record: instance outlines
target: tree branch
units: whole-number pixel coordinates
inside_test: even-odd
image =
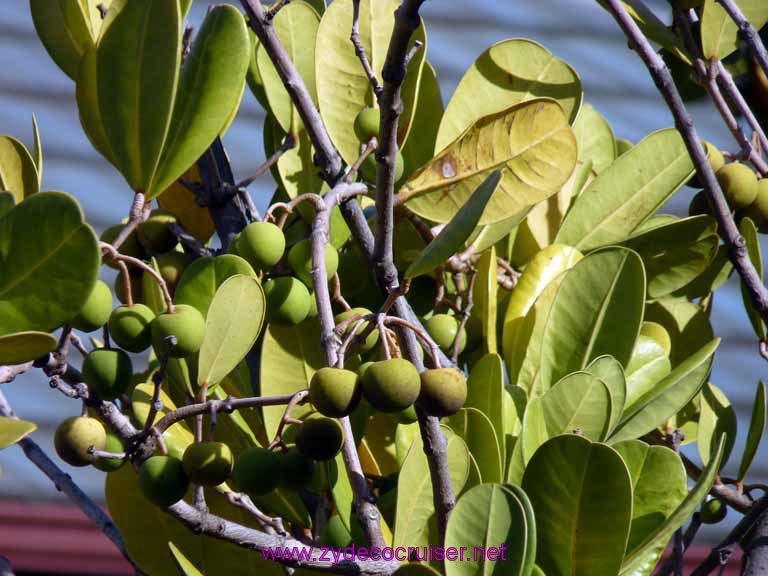
[[[746,247],[746,243],[735,223],[722,191],[707,158],[699,136],[671,75],[663,60],[656,53],[647,39],[626,10],[620,0],[606,0],[607,6],[627,37],[631,45],[643,60],[660,92],[667,103],[675,119],[675,123],[683,138],[696,168],[699,179],[704,186],[708,199],[718,223],[718,229],[728,249],[729,256],[740,276],[756,309],[764,320],[768,322],[768,293],[750,260]]]
[[[721,5],[738,27],[740,35],[747,43],[751,50],[756,60],[761,67],[768,78],[768,52],[759,35],[755,29],[745,16],[736,3],[732,0],[715,0]]]

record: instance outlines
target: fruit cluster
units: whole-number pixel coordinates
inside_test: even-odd
[[[743,163],[737,161],[726,163],[722,153],[711,143],[705,142],[709,162],[715,174],[729,207],[739,218],[748,217],[753,221],[759,232],[768,233],[768,178],[759,179],[751,167]],[[712,210],[703,189],[693,197],[689,207],[689,215],[711,214]],[[699,180],[695,175],[688,183],[689,186],[701,187]]]

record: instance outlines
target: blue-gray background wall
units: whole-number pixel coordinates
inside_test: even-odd
[[[446,103],[464,71],[488,45],[507,38],[526,37],[534,39],[571,64],[581,75],[586,97],[610,122],[617,136],[637,141],[653,130],[673,125],[670,116],[638,58],[628,50],[626,41],[608,14],[593,0],[541,0],[534,2],[503,0],[429,0],[422,9],[429,33],[429,60],[435,65]],[[31,115],[36,114],[41,130],[45,156],[44,189],[64,190],[77,196],[98,232],[126,215],[132,194],[118,173],[91,148],[79,126],[72,82],[54,65],[34,34],[27,0],[0,0],[0,133],[14,135],[31,145]],[[713,318],[716,333],[723,338],[711,380],[724,389],[738,411],[740,428],[737,448],[743,444],[756,382],[765,375],[766,363],[760,359],[742,303],[737,279],[733,278],[716,296]],[[33,437],[50,450],[52,432],[60,420],[78,412],[79,405],[50,390],[42,377],[24,376],[3,389],[21,417],[37,422],[39,429]],[[238,117],[225,139],[237,176],[246,177],[265,160],[261,132],[264,114],[248,91]],[[0,498],[47,499],[62,498],[45,478],[24,459],[17,447],[0,452]],[[706,103],[692,107],[701,135],[730,151],[737,149],[713,108]],[[103,475],[87,469],[69,469],[69,473],[97,498],[103,497]],[[253,184],[250,191],[261,208],[274,190],[267,177]],[[768,480],[767,449],[761,449],[750,477],[755,481]],[[684,189],[664,210],[683,215],[693,191]],[[199,24],[210,1],[195,0],[190,19]],[[647,2],[664,17],[666,1]]]

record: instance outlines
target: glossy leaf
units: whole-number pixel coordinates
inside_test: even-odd
[[[694,171],[692,162],[680,134],[675,129],[665,129],[652,133],[620,157],[607,168],[581,193],[568,214],[556,238],[557,242],[571,245],[581,250],[587,250],[621,241],[658,210],[690,177]]]
[[[739,230],[744,238],[746,243],[746,248],[750,259],[760,279],[763,280],[763,269],[762,252],[756,227],[752,220],[748,217],[743,217],[739,224]],[[768,338],[765,324],[760,315],[755,309],[753,302],[743,282],[740,285],[744,307],[754,331],[758,338],[762,341]]]
[[[442,264],[462,246],[482,218],[489,201],[496,190],[501,179],[501,170],[496,170],[487,176],[450,221],[426,247],[415,261],[408,268],[405,273],[405,278],[413,278],[430,272]]]
[[[205,333],[199,355],[198,382],[199,387],[217,385],[226,376],[242,361],[254,344],[260,332],[264,321],[266,304],[263,290],[259,281],[251,276],[235,275],[226,280],[217,290],[211,302],[206,319]]]
[[[715,338],[673,369],[669,375],[659,382],[648,392],[638,399],[631,410],[625,412],[621,422],[610,438],[612,443],[637,438],[652,430],[681,409],[692,399],[706,381],[712,366],[715,351],[721,341]]]
[[[479,223],[488,224],[509,218],[557,192],[569,178],[575,165],[577,152],[575,138],[564,113],[557,103],[546,99],[535,99],[513,106],[502,111],[479,119],[411,178],[401,190],[400,197],[414,211],[421,216],[437,222],[448,222],[487,176],[494,170],[502,169],[502,179]],[[551,157],[557,157],[559,162],[551,163]]]
[[[626,552],[631,553],[660,527],[684,500],[687,495],[687,477],[680,457],[668,448],[661,446],[650,446],[639,440],[630,440],[613,445],[614,449],[620,454],[629,471],[632,483],[633,504],[631,529]]]
[[[642,322],[645,293],[645,280],[642,262],[636,253],[626,249],[612,248],[591,254],[579,262],[566,273],[552,306],[542,338],[541,384],[545,390],[566,374],[583,369],[595,358],[607,354],[617,359],[623,366],[627,365]]]
[[[611,415],[611,398],[609,390],[604,382],[589,372],[576,372],[563,378],[544,394],[541,398],[543,416],[549,438],[565,433],[573,433],[578,430],[584,437],[594,441],[603,440],[608,433]]]
[[[416,136],[407,138],[403,145],[402,150],[404,162],[404,174],[407,179],[416,169],[429,161],[433,156],[437,136],[444,110],[441,92],[435,70],[429,61],[425,61],[420,79],[416,102],[416,107],[409,133]]]
[[[37,192],[39,188],[38,172],[33,159],[29,152],[22,142],[10,136],[0,136],[0,190],[8,191],[12,194],[17,204],[21,202],[26,197]]]
[[[613,130],[607,121],[591,104],[585,103],[581,108],[573,126],[579,148],[579,160],[583,162],[591,161],[592,167],[598,174],[610,165],[616,158],[616,144]]]
[[[659,545],[663,547],[676,530],[688,520],[710,490],[718,470],[724,448],[724,439],[709,464],[702,472],[694,488],[688,494],[683,502],[666,518],[665,522],[650,535],[631,553],[626,555],[622,564],[620,576],[627,576],[640,567],[646,560],[648,554],[658,549]]]
[[[297,392],[308,387],[314,373],[325,365],[319,344],[319,325],[316,319],[309,319],[296,326],[282,326],[275,324],[269,324],[263,338],[261,353],[260,380],[260,394],[264,396]],[[273,438],[283,414],[284,405],[263,408],[264,422],[268,438]],[[295,418],[299,418],[312,410],[308,405],[296,407],[292,414]]]
[[[295,66],[313,100],[317,101],[317,91],[315,79],[315,45],[320,19],[317,13],[310,5],[302,1],[297,1],[283,7],[273,20],[273,26],[288,56]],[[256,61],[270,111],[278,123],[283,132],[297,134],[303,127],[303,123],[263,45],[259,44],[256,49]]]
[[[725,437],[724,450],[720,464],[721,468],[725,466],[735,443],[737,428],[737,420],[735,410],[722,390],[708,382],[702,389],[700,396],[700,411],[697,430],[697,447],[702,464],[706,466],[717,450],[721,438]]]
[[[701,41],[703,56],[707,59],[723,59],[735,51],[740,43],[738,27],[722,6],[714,0],[704,0],[703,9],[701,15]],[[737,4],[746,18],[756,30],[760,30],[768,20],[768,6],[761,0],[738,0]]]
[[[4,449],[16,443],[37,429],[37,425],[31,422],[21,420],[14,418],[0,417],[0,450]]]
[[[432,487],[428,465],[421,441],[417,439],[410,449],[398,477],[398,494],[393,547],[404,546],[424,546],[431,542],[437,544],[430,536],[429,524],[435,513]],[[470,464],[470,454],[463,440],[448,429],[442,427],[444,434],[447,430],[447,449],[450,479],[455,494],[460,494],[469,476]]]
[[[227,254],[218,256],[198,258],[186,268],[176,288],[174,302],[178,304],[186,304],[196,307],[205,317],[216,292],[224,282],[230,277],[238,274],[255,277],[255,273],[248,262],[238,256]]]
[[[514,382],[527,346],[522,330],[526,315],[546,286],[563,272],[571,267],[583,257],[580,252],[567,246],[559,245],[552,245],[539,252],[527,266],[510,297],[504,316],[502,341],[504,357],[510,376],[510,381]]]
[[[474,408],[462,408],[458,413],[447,418],[443,422],[465,441],[470,453],[476,460],[481,478],[483,483],[497,483],[503,481],[503,464],[497,436],[490,419],[480,411]]]
[[[570,122],[575,118],[582,101],[582,88],[578,75],[568,64],[552,55],[547,49],[532,40],[524,39],[508,39],[493,45],[480,55],[467,71],[454,92],[443,116],[434,152],[442,150],[482,117],[500,112],[509,107],[524,101],[537,98],[550,98],[556,100],[565,112],[567,118]]]
[[[148,0],[141,2],[123,2],[120,10],[116,12],[100,39],[98,48],[96,81],[100,115],[114,162],[134,191],[152,193],[151,188],[169,128],[177,88],[181,58],[182,21],[178,2],[169,2],[165,0]]]
[[[623,412],[625,406],[627,394],[627,385],[624,370],[620,363],[611,356],[607,355],[596,358],[584,370],[601,380],[608,390],[610,397],[610,414],[608,427],[606,433],[610,433],[618,423]]]
[[[186,58],[179,80],[178,94],[173,105],[173,110],[160,161],[148,192],[148,198],[158,195],[185,173],[221,133],[239,105],[248,64],[248,51],[249,43],[245,21],[240,11],[233,6],[222,4],[211,9],[197,32],[189,54]]]
[[[30,0],[30,7],[32,18],[37,34],[46,50],[60,69],[72,79],[76,79],[79,62],[86,50],[94,45],[96,35],[92,29],[91,20],[85,12],[88,8],[89,3],[81,0]]]
[[[504,563],[500,559],[490,560],[486,557],[476,558],[473,554],[468,561],[445,562],[446,576],[502,575],[521,576],[529,574],[531,568],[526,564],[528,548],[533,547],[535,556],[536,538],[534,525],[528,526],[526,508],[530,508],[530,503],[522,491],[515,493],[503,485],[486,483],[472,488],[460,497],[449,519],[446,534],[445,547],[471,551],[484,548],[486,555],[491,547],[495,548],[506,547]]]
[[[531,210],[527,209],[514,216],[489,225],[478,227],[470,238],[471,242],[471,247],[474,253],[480,253],[491,247],[510,235],[514,236],[513,232],[516,228],[529,214]]]
[[[71,196],[60,192],[48,192],[31,196],[0,217],[0,292],[0,335],[23,331],[51,331],[72,318],[79,312],[89,295],[96,280],[101,259],[95,233],[85,221],[79,205]]]
[[[504,462],[505,448],[504,444],[505,428],[505,419],[503,402],[498,401],[505,396],[504,383],[504,372],[501,358],[496,354],[486,354],[472,368],[467,383],[467,398],[464,404],[465,408],[474,408],[480,411],[490,420],[496,435],[500,453]]]
[[[713,338],[713,331],[708,318],[700,306],[680,298],[664,298],[648,304],[646,308],[645,320],[659,323],[665,328],[671,339],[671,350],[669,355],[672,367],[675,367],[707,343]]]
[[[482,327],[482,345],[484,353],[498,353],[497,337],[498,327],[498,267],[495,247],[491,247],[481,257],[477,264],[477,272],[473,292],[473,307],[470,314],[479,320]]]
[[[754,401],[747,439],[743,450],[737,478],[738,482],[743,480],[750,468],[765,432],[766,422],[766,413],[768,410],[766,403],[766,392],[764,383],[760,381],[757,386],[755,399]]]
[[[360,143],[352,129],[357,112],[367,106],[372,106],[374,102],[371,86],[349,39],[353,16],[353,2],[336,2],[329,6],[321,21],[317,34],[315,64],[319,110],[333,142],[346,162],[351,165],[359,156]],[[400,4],[395,0],[361,0],[359,16],[359,37],[375,75],[380,79],[394,25],[394,13]],[[421,74],[427,51],[426,44],[414,57],[409,64],[407,77],[403,85],[404,114],[400,117],[398,142],[402,143],[411,123],[415,106],[418,82],[408,81],[408,76]],[[421,24],[411,37],[411,46],[417,39],[426,42],[425,30]]]
[[[669,374],[671,370],[671,364],[666,351],[656,340],[641,334],[636,341],[629,363],[626,368],[627,386],[627,394],[625,410],[631,410],[638,400],[654,388],[656,384]]]
[[[177,568],[181,571],[184,576],[204,576],[184,555],[173,542],[169,541],[168,546],[172,555]]]
[[[90,143],[100,154],[114,165],[115,162],[101,116],[98,91],[98,53],[94,46],[86,52],[82,57],[78,71],[76,87],[76,98],[81,126]]]
[[[522,486],[529,497],[536,517],[537,539],[537,563],[550,576],[574,576],[598,574],[617,574],[620,568],[629,533],[632,514],[632,486],[628,470],[619,454],[609,447],[572,434],[552,438],[539,449],[528,464]]]
[[[9,366],[23,363],[35,360],[54,350],[57,346],[58,340],[51,334],[44,332],[27,331],[8,334],[0,337],[0,366]]]
[[[526,409],[523,417],[521,434],[516,445],[519,444],[522,451],[523,462],[526,463],[531,459],[540,446],[552,437],[549,432],[547,425],[547,420],[544,414],[544,408],[543,397],[535,397],[530,399],[526,405]]]

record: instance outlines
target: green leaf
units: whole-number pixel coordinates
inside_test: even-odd
[[[557,234],[556,242],[571,245],[584,251],[623,240],[652,215],[690,178],[694,170],[692,162],[680,134],[675,129],[664,129],[649,135],[605,169],[578,197]]]
[[[585,371],[600,379],[605,385],[609,391],[611,408],[608,428],[607,433],[610,433],[615,427],[619,421],[625,405],[627,393],[627,385],[624,370],[620,363],[611,356],[607,355],[596,358],[585,369]]]
[[[32,117],[33,131],[33,137],[34,139],[32,157],[35,165],[37,176],[38,186],[38,190],[42,183],[43,169],[44,164],[42,144],[38,123],[34,113]]]
[[[502,169],[502,180],[479,224],[488,224],[509,218],[556,193],[569,178],[575,166],[577,153],[575,138],[562,109],[556,102],[545,99],[534,99],[481,118],[477,121],[414,175],[401,190],[400,197],[411,209],[424,218],[438,222],[448,222],[491,171]],[[559,162],[551,163],[552,157],[557,157]]]
[[[14,418],[0,417],[0,450],[4,449],[16,443],[37,429],[37,425],[31,422],[21,420]]]
[[[555,298],[543,333],[540,382],[543,389],[547,389],[562,377],[574,371],[582,370],[595,358],[607,354],[617,359],[623,366],[627,365],[642,322],[645,293],[645,277],[641,260],[635,252],[621,248],[610,248],[591,254],[579,262],[566,273]]]
[[[637,252],[643,260],[648,280],[648,299],[655,299],[665,296],[684,287],[703,274],[716,254],[719,246],[719,238],[716,232],[716,223],[711,216],[695,216],[690,218],[681,219],[646,230],[627,239],[623,244]]]
[[[226,280],[215,293],[207,314],[204,339],[199,354],[198,383],[199,387],[216,385],[226,376],[243,360],[256,341],[263,325],[266,305],[264,293],[258,280],[250,276],[242,275],[235,275]]]
[[[123,0],[121,9],[115,13],[98,44],[96,81],[100,115],[115,164],[134,191],[152,193],[151,187],[167,136],[176,95],[181,57],[182,20],[178,1],[148,0],[141,2],[128,2]]]
[[[579,160],[584,163],[591,161],[593,169],[599,174],[616,159],[616,144],[613,130],[607,121],[591,104],[585,103],[581,108],[573,126],[579,149]]]
[[[738,28],[736,24],[722,7],[714,0],[705,0],[701,16],[701,40],[704,59],[724,59],[736,50],[740,42]],[[768,5],[761,0],[738,0],[738,6],[744,15],[756,30],[760,30],[768,20]]]
[[[441,573],[428,565],[418,562],[413,563],[404,563],[393,573],[397,576],[441,576]]]
[[[58,67],[74,80],[77,76],[78,65],[85,51],[93,46],[98,33],[94,33],[90,18],[83,10],[88,8],[88,3],[81,0],[30,0],[30,7],[32,18],[37,34],[46,50]]]
[[[22,202],[25,198],[39,191],[39,181],[37,169],[34,160],[23,143],[10,136],[0,136],[0,190],[8,191],[12,194],[17,204]]]
[[[687,495],[687,477],[680,457],[668,448],[661,446],[650,446],[639,440],[631,440],[614,444],[613,448],[620,454],[629,471],[632,482],[633,506],[632,522],[626,553],[631,553],[659,528],[684,500]]]
[[[335,2],[330,5],[323,16],[317,34],[315,61],[318,105],[323,121],[334,144],[347,164],[353,164],[360,154],[360,142],[354,133],[353,126],[357,113],[365,107],[374,105],[374,99],[370,82],[364,71],[349,39],[353,16],[353,2]],[[380,80],[394,24],[394,13],[400,4],[395,0],[361,0],[359,16],[359,38],[374,72]],[[416,98],[419,81],[408,80],[411,75],[420,76],[426,56],[427,48],[426,44],[416,54],[409,64],[402,91],[404,109],[399,121],[398,142],[402,143],[405,139],[416,108]],[[417,39],[426,42],[424,27],[421,23],[410,39],[411,47]]]
[[[650,337],[641,334],[636,341],[631,358],[626,370],[627,382],[627,394],[625,410],[631,410],[639,399],[653,389],[655,385],[671,372],[671,364],[666,351],[657,341]]]
[[[260,380],[260,395],[265,396],[292,393],[308,388],[312,377],[316,371],[325,365],[319,344],[319,325],[317,319],[309,319],[296,326],[284,326],[269,324],[263,338],[261,353]],[[264,421],[268,438],[273,438],[283,414],[284,406],[263,407]],[[300,418],[311,410],[310,405],[296,407],[292,414],[295,418]]]
[[[556,100],[565,112],[568,121],[572,121],[576,116],[582,101],[582,87],[577,73],[565,62],[557,58],[541,45],[529,39],[510,39],[495,44],[482,53],[467,71],[457,87],[445,111],[435,147],[435,153],[442,150],[482,117],[497,113],[522,102],[537,98],[550,98]]]
[[[89,295],[96,281],[101,258],[95,233],[85,221],[79,205],[71,196],[60,192],[48,192],[33,195],[0,217],[0,292],[0,335],[24,331],[51,331],[72,318],[79,312]]]
[[[174,562],[178,568],[183,574],[185,576],[204,576],[184,555],[173,542],[168,541],[168,545],[173,558]]]
[[[730,402],[721,389],[708,382],[702,389],[700,397],[700,411],[697,430],[697,447],[702,464],[706,466],[718,448],[721,438],[725,437],[724,450],[720,465],[721,469],[725,466],[735,443],[737,428],[736,413]]]
[[[141,271],[142,295],[145,304],[157,315],[164,313],[167,309],[167,304],[161,289],[155,277],[146,270]],[[159,266],[155,257],[153,255],[150,259],[149,264],[157,273],[160,273]],[[179,299],[176,303],[183,303]]]
[[[256,275],[249,263],[241,257],[228,254],[224,254],[219,256],[198,258],[185,269],[174,294],[174,302],[178,304],[186,304],[196,307],[205,317],[216,292],[227,279],[235,275],[243,275],[255,277]]]
[[[745,240],[747,252],[752,263],[761,281],[763,280],[763,269],[762,252],[756,227],[752,220],[748,217],[743,217],[739,224],[739,229]],[[768,338],[764,321],[758,311],[756,310],[751,298],[743,282],[740,282],[741,292],[745,310],[755,333],[759,340],[763,341]]]
[[[530,573],[530,566],[525,563],[529,557],[528,548],[533,547],[535,555],[536,542],[535,525],[528,526],[526,508],[530,509],[530,503],[522,491],[514,492],[503,485],[486,483],[472,488],[460,497],[449,519],[446,534],[445,547],[469,551],[483,549],[485,555],[478,558],[473,555],[464,561],[445,562],[446,576],[473,576],[479,574],[507,574],[511,576],[522,576]],[[503,544],[506,548],[504,562],[485,558],[491,548],[499,549]]]
[[[416,98],[416,107],[409,133],[409,135],[418,135],[418,137],[408,137],[401,148],[404,161],[404,174],[407,179],[417,168],[425,164],[433,157],[437,135],[443,114],[443,102],[435,70],[429,62],[425,61],[419,83],[418,92]]]
[[[551,439],[538,450],[529,463],[524,475],[522,487],[528,495],[536,517],[537,537],[537,563],[550,576],[574,576],[618,573],[626,546],[632,514],[632,489],[630,475],[622,459],[616,451],[609,447],[575,435],[563,435]]]
[[[645,320],[655,322],[662,325],[669,334],[671,342],[671,351],[669,355],[672,367],[675,367],[707,343],[713,338],[713,331],[707,316],[700,306],[681,298],[664,298],[651,303],[646,306]]]
[[[552,281],[581,260],[582,256],[580,252],[567,246],[559,245],[551,245],[540,252],[529,262],[512,293],[507,306],[504,318],[502,340],[504,357],[510,376],[510,382],[515,381],[527,347],[526,335],[523,330],[526,316],[536,300]]]
[[[504,410],[503,403],[498,400],[506,394],[504,387],[504,372],[501,358],[496,354],[486,354],[472,367],[467,384],[467,398],[464,405],[467,408],[475,408],[484,414],[490,421],[495,432],[502,460],[505,461],[505,450],[504,439],[505,433]]]
[[[296,1],[284,7],[273,20],[273,26],[287,53],[299,73],[315,103],[317,102],[317,91],[315,79],[315,44],[321,18],[310,5],[302,1]],[[303,129],[303,123],[272,62],[265,48],[260,42],[256,49],[256,62],[270,111],[284,133],[296,134]]]
[[[493,246],[482,255],[477,263],[477,270],[475,282],[473,289],[473,307],[470,314],[479,319],[482,330],[482,345],[484,353],[498,353],[497,339],[498,325],[498,265],[495,247]]]
[[[241,12],[231,5],[222,4],[214,7],[209,11],[197,33],[180,75],[177,95],[174,103],[170,123],[157,170],[147,192],[147,197],[151,198],[160,194],[190,168],[227,126],[229,120],[238,108],[243,90],[249,57],[249,41],[245,22]]]
[[[445,262],[468,238],[482,217],[488,203],[498,186],[501,179],[501,170],[496,170],[489,174],[461,207],[452,219],[426,247],[419,256],[408,268],[405,273],[404,278],[413,278],[430,272]]]
[[[544,413],[543,397],[535,397],[530,399],[526,405],[526,409],[523,417],[521,434],[516,444],[515,450],[519,444],[522,452],[522,461],[525,465],[532,458],[537,449],[552,437],[549,433],[547,426],[547,422]]]
[[[744,478],[749,470],[756,454],[764,434],[766,426],[766,413],[768,410],[766,403],[766,392],[764,383],[760,381],[757,386],[755,399],[753,403],[753,407],[748,434],[742,456],[737,477],[737,481],[741,482]]]
[[[648,38],[671,52],[678,58],[687,64],[692,64],[691,59],[684,46],[682,39],[677,35],[661,20],[648,8],[642,0],[621,0],[624,7],[635,21],[639,27]],[[606,0],[597,0],[604,7],[606,7]]]
[[[647,560],[647,556],[660,546],[665,546],[672,534],[689,519],[709,491],[716,476],[724,449],[724,439],[722,439],[719,446],[712,459],[703,471],[695,486],[680,505],[667,517],[664,523],[659,527],[629,554],[625,557],[621,567],[620,576],[627,576],[639,568]]]
[[[530,209],[526,209],[516,215],[496,223],[480,227],[478,227],[470,237],[471,243],[471,248],[474,253],[480,253],[496,244],[506,237],[513,235],[515,228],[530,214]]]
[[[574,433],[577,429],[585,437],[594,441],[603,440],[608,433],[611,415],[611,398],[609,390],[604,382],[589,372],[575,372],[563,378],[541,397],[541,405],[548,439],[564,433]]]
[[[729,258],[727,245],[721,244],[717,248],[715,253],[702,273],[698,275],[695,279],[680,290],[674,292],[672,296],[682,296],[689,300],[696,300],[701,298],[705,298],[719,289],[726,283],[734,269],[733,265]],[[742,222],[747,219],[743,217]]]
[[[672,370],[670,374],[655,385],[653,389],[646,393],[633,404],[632,409],[625,412],[621,422],[610,438],[612,443],[637,438],[651,431],[680,410],[695,396],[708,377],[714,358],[714,353],[720,342],[719,338],[711,341]]]
[[[392,546],[422,546],[430,543],[437,544],[430,536],[430,520],[434,521],[435,512],[433,498],[433,493],[429,468],[420,437],[411,446],[398,477],[398,492],[394,538]],[[447,431],[447,452],[450,478],[455,494],[460,494],[469,476],[470,466],[470,456],[468,448],[462,439],[447,428],[441,427],[444,435]]]
[[[459,412],[445,419],[444,423],[465,441],[470,453],[476,460],[481,478],[483,483],[497,483],[503,481],[503,464],[497,436],[490,419],[480,411],[474,408],[462,408]]]
[[[110,148],[110,144],[102,121],[99,101],[98,88],[99,84],[97,79],[98,71],[98,58],[97,51],[94,46],[83,55],[77,75],[76,92],[76,98],[81,126],[92,146],[106,159],[114,165],[115,161]]]
[[[7,366],[19,364],[35,360],[54,350],[57,345],[57,339],[49,333],[43,332],[27,331],[0,336],[0,366],[6,365]]]

